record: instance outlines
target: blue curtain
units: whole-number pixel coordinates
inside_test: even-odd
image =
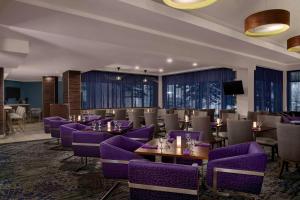
[[[189,108],[198,109],[209,108],[213,108],[218,110],[223,109],[233,108],[235,104],[235,97],[231,96],[224,95],[223,88],[223,82],[231,81],[235,79],[235,72],[230,69],[224,68],[217,68],[219,69],[206,70],[188,73],[173,75],[163,76],[163,100],[164,108]]]
[[[255,94],[254,100],[255,102],[255,111],[261,111],[278,112],[282,112],[283,100],[282,101],[283,95],[283,72],[281,71],[266,68],[260,67],[256,67],[255,74],[254,72],[255,82],[254,88]]]
[[[300,70],[298,71],[291,71],[287,72],[287,103],[288,111],[300,111]]]
[[[136,107],[156,107],[158,99],[158,78],[154,76],[136,75],[131,74],[119,73],[96,71],[89,71],[81,75],[82,89],[82,109],[107,108],[113,108]],[[147,82],[143,82],[146,77]]]

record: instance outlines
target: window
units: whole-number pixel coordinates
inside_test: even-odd
[[[137,75],[121,73],[117,73],[96,71],[91,71],[82,74],[82,109],[109,108],[137,107],[157,107],[158,88],[157,84],[158,78],[154,76],[147,76],[147,83],[142,82],[146,75]],[[117,80],[117,76],[121,76],[120,80]]]
[[[300,111],[300,71],[289,71],[287,74],[287,89],[288,111]]]
[[[235,98],[232,96],[225,96],[223,90],[223,82],[231,81],[235,79],[235,73],[230,69],[222,68],[218,68],[220,69],[207,70],[189,73],[179,74],[175,75],[163,76],[163,103],[165,108],[190,108],[199,109],[210,108],[218,110],[228,108],[228,109],[234,107]]]
[[[255,103],[255,111],[281,112],[282,112],[282,100],[283,94],[282,90],[283,84],[283,72],[281,71],[265,68],[261,67],[257,67],[254,74],[255,80],[254,86],[255,88],[255,95],[254,99]]]

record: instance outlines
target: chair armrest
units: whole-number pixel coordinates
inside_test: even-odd
[[[262,176],[262,178],[265,174],[264,172],[256,171],[245,170],[241,170],[225,168],[221,168],[215,167],[213,170],[213,187],[212,187],[214,192],[217,192],[218,174],[219,172],[223,173],[238,174],[243,175],[258,176]]]

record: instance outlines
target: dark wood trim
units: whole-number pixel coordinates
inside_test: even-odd
[[[289,49],[293,47],[300,46],[300,35],[293,37],[288,39],[287,42],[287,49]]]
[[[72,71],[70,70],[63,73],[63,90],[64,104],[69,104],[70,114],[71,115],[78,115],[80,114],[81,106],[81,72],[79,71]]]
[[[261,12],[255,13],[249,16],[245,19],[245,25],[244,23],[245,32],[249,30],[262,25],[276,23],[280,23],[290,25],[290,12],[286,10],[278,9],[272,9],[270,10],[266,10]]]
[[[4,102],[4,68],[0,68],[0,135],[5,134],[5,124],[6,126],[5,119]]]
[[[42,79],[43,91],[42,96],[43,94],[43,117],[49,117],[50,115],[50,104],[54,104],[58,103],[58,77],[52,76],[44,76]]]

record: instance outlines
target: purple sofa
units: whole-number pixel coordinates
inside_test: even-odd
[[[220,189],[225,189],[249,193],[258,194],[260,193],[262,185],[267,162],[267,156],[262,148],[255,142],[248,143],[244,143],[216,149],[209,153],[209,160],[207,166],[207,184],[215,190]],[[213,180],[215,175],[215,181]]]
[[[130,200],[152,200],[156,199],[163,200],[198,200],[199,176],[197,167],[180,165],[176,164],[156,163],[144,161],[132,160],[129,164],[129,174]]]
[[[60,126],[61,140],[62,146],[65,147],[71,147],[72,145],[73,137],[73,133],[74,131],[78,131],[82,130],[87,129],[90,127],[82,124],[76,123],[68,123],[70,124],[65,124]]]
[[[60,119],[52,119],[49,121],[50,125],[50,132],[52,137],[57,138],[59,139],[60,137],[60,126],[66,124],[71,123],[73,122],[63,118],[58,118]]]
[[[146,126],[144,127],[131,130],[124,134],[122,135],[128,137],[134,140],[139,141],[144,143],[150,141],[152,139],[153,139],[155,128],[154,124],[149,126]]]
[[[48,117],[43,119],[44,123],[44,129],[45,133],[50,133],[50,121],[53,120],[65,120],[64,118],[57,116],[51,116],[53,117]]]
[[[144,158],[134,153],[134,151],[143,145],[143,143],[136,141],[126,137],[122,136],[118,135],[120,136],[115,136],[101,143],[100,150],[102,166],[103,173],[104,177],[108,178],[119,179],[127,179],[128,177],[128,162],[133,159],[142,159]]]

